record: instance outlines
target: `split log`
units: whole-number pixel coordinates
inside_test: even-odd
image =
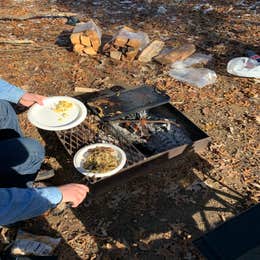
[[[132,61],[134,60],[138,53],[139,49],[135,49],[133,50],[131,52],[131,50],[127,52],[125,57],[123,57],[123,60]]]
[[[137,39],[129,39],[127,43],[127,45],[136,49],[139,49],[140,48],[142,44],[141,40]]]
[[[83,53],[85,53],[89,55],[96,55],[97,53],[94,49],[93,47],[84,47],[83,49]]]
[[[117,60],[121,60],[122,54],[122,52],[118,51],[112,51],[114,50],[110,51],[110,57]]]
[[[86,23],[78,23],[75,27],[70,37],[71,42],[74,46],[74,47],[73,50],[78,53],[81,54],[85,53],[89,55],[96,55],[98,51],[101,44],[101,41],[102,33],[99,27],[91,20],[92,21],[90,21]],[[77,46],[79,45],[83,46],[81,47]]]
[[[185,44],[181,46],[176,48],[166,48],[163,50],[161,52],[158,56],[154,57],[155,60],[161,64],[165,64],[163,65],[174,63],[174,62],[183,60],[187,58],[193,54],[196,50],[196,49],[195,45],[191,44]]]
[[[118,38],[117,36],[114,40],[114,44],[119,47],[123,47],[126,46],[126,45],[128,41],[128,39],[127,38],[118,36]]]
[[[79,33],[74,33],[72,34],[71,34],[70,38],[71,42],[73,45],[78,44],[82,43],[81,42],[80,38],[81,34]]]
[[[138,59],[141,62],[148,62],[152,60],[152,58],[156,56],[160,53],[163,48],[165,44],[164,42],[159,40],[155,40],[146,47],[139,56]]]
[[[111,41],[105,44],[103,48],[103,52],[108,56],[109,56],[114,59],[118,60],[133,61],[137,56],[140,50],[141,51],[149,42],[149,38],[147,34],[143,32],[136,32],[131,28],[125,26],[116,34],[114,36]]]
[[[80,43],[85,46],[90,47],[91,47],[91,42],[89,37],[87,36],[81,35],[80,38]]]
[[[77,53],[82,54],[84,49],[84,46],[80,44],[75,44],[73,47],[73,51]]]

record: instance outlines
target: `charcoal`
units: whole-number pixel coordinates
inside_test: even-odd
[[[176,127],[173,128],[175,129],[167,132],[158,132],[152,135],[147,141],[147,142],[142,144],[142,145],[146,151],[147,150],[151,152],[152,153],[158,153],[186,144],[191,144],[192,140],[187,136],[183,130],[183,129]]]

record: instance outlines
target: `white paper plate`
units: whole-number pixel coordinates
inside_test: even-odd
[[[124,151],[120,148],[114,145],[107,143],[96,143],[98,144],[94,144],[86,146],[82,148],[75,154],[73,162],[74,163],[74,167],[81,173],[86,176],[91,177],[95,177],[99,178],[108,177],[115,174],[121,170],[124,166],[126,162],[126,155]],[[114,169],[108,172],[104,173],[95,173],[88,171],[87,170],[83,168],[83,165],[89,149],[92,149],[97,147],[110,147],[117,151],[120,159],[120,164]]]
[[[87,110],[84,104],[78,100],[74,98],[65,96],[53,96],[55,97],[50,97],[44,100],[44,105],[35,104],[29,109],[28,114],[28,118],[31,123],[37,127],[45,130],[56,131],[64,130],[72,128],[79,124],[85,119],[87,114]],[[56,105],[57,105],[59,101],[67,101],[73,104],[71,108],[66,111],[66,116],[62,116],[62,114],[58,113],[53,110]]]

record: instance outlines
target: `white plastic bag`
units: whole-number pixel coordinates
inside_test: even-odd
[[[217,77],[216,73],[212,70],[204,68],[174,68],[170,70],[169,74],[174,78],[181,81],[186,82],[197,87],[201,88],[207,85],[215,83]]]
[[[229,61],[227,65],[227,72],[233,75],[244,77],[256,78],[260,78],[260,64],[255,60],[251,59],[247,57],[237,57],[239,58],[235,58]]]
[[[77,33],[87,31],[96,31],[100,40],[102,37],[102,33],[101,29],[97,26],[93,20],[91,20],[86,23],[77,23],[73,31],[73,33]]]
[[[196,64],[206,64],[212,59],[212,55],[208,55],[200,53],[196,53],[186,59],[181,61],[179,61],[172,63],[171,67],[174,68],[182,68],[189,67]]]
[[[112,38],[117,38],[115,37],[120,36],[124,38],[131,39],[138,39],[140,42],[141,43],[140,50],[143,50],[149,43],[150,42],[149,37],[147,33],[141,31],[135,32],[130,31],[127,29],[123,28]]]

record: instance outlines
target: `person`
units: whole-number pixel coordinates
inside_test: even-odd
[[[85,198],[89,190],[87,186],[82,184],[72,183],[56,187],[32,188],[26,184],[33,182],[38,174],[45,156],[45,152],[43,146],[36,140],[23,136],[22,132],[19,125],[17,116],[10,102],[22,105],[28,107],[35,103],[42,105],[45,97],[40,95],[29,93],[1,79],[0,80],[0,226],[9,225],[19,221],[29,219],[38,216],[51,209],[56,207],[60,203],[70,202],[73,207],[77,207]]]

